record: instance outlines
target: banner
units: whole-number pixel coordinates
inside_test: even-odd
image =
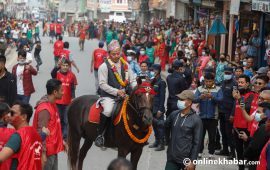
[[[270,12],[270,1],[268,0],[252,0],[252,10],[264,12]]]
[[[240,0],[231,0],[230,11],[230,15],[239,15]]]

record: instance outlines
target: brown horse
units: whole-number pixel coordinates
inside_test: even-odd
[[[71,170],[82,170],[83,165],[83,161],[88,151],[91,147],[93,143],[97,136],[97,124],[88,122],[88,115],[90,107],[98,100],[98,96],[90,95],[86,95],[77,98],[73,101],[68,110],[69,132],[68,141],[69,149],[68,154],[70,165]],[[145,138],[149,131],[152,123],[152,108],[154,93],[152,87],[143,85],[144,83],[133,90],[128,100],[126,110],[128,126],[131,132],[137,139],[141,139]],[[137,169],[137,165],[141,155],[143,147],[147,141],[142,143],[138,142],[128,135],[127,131],[124,124],[123,117],[121,120],[115,127],[110,126],[104,136],[105,138],[105,147],[109,147],[118,148],[118,157],[125,157],[131,152],[131,162],[134,169]],[[80,149],[80,143],[81,138],[85,139],[82,147]]]

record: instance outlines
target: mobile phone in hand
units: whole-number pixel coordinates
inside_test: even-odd
[[[240,101],[240,105],[244,105],[244,96],[242,96]]]
[[[239,135],[240,133],[237,128],[233,127],[235,128],[233,128],[235,132]]]

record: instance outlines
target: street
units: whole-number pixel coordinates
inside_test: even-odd
[[[93,50],[97,48],[98,42],[97,40],[87,40],[85,43],[85,51],[79,51],[78,38],[70,37],[63,37],[64,41],[69,41],[70,45],[70,49],[73,55],[73,58],[80,70],[80,73],[75,72],[75,68],[73,70],[77,77],[78,83],[76,90],[76,97],[83,95],[90,94],[95,94],[95,81],[94,74],[90,73],[90,64]],[[53,51],[53,44],[49,43],[49,37],[41,37],[42,46],[41,57],[43,61],[43,64],[40,68],[38,75],[33,78],[35,88],[36,92],[31,96],[30,102],[34,108],[36,103],[46,92],[45,84],[47,80],[51,78],[50,73],[54,66]],[[112,159],[113,160],[117,155],[117,151],[110,149],[103,151],[93,145],[89,151],[85,160],[84,163],[83,169],[92,170],[105,170]],[[149,149],[148,146],[145,146],[141,157],[139,162],[138,169],[141,170],[164,170],[166,161],[166,151],[156,152],[152,149]],[[202,170],[209,169],[207,170],[222,169],[228,169],[232,170],[238,168],[234,165],[199,165],[196,169]],[[64,170],[68,169],[68,164],[66,152],[59,155],[59,169]],[[16,62],[16,55],[14,51],[11,60],[10,58],[7,64],[9,72],[11,68]],[[149,143],[153,143],[154,138],[152,133]],[[206,149],[205,151],[205,156],[208,156]],[[32,65],[35,66],[35,61],[33,61]],[[207,145],[205,148],[207,149]]]

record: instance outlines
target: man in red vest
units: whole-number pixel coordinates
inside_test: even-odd
[[[55,25],[54,21],[52,21],[49,26],[50,32],[51,33],[49,33],[51,38],[50,43],[53,43],[53,40],[55,36]]]
[[[76,64],[74,60],[73,61],[73,56],[70,50],[68,50],[69,48],[69,42],[64,42],[64,48],[60,53],[60,58],[65,58],[70,61],[72,66],[75,67],[75,68],[79,74],[79,69]]]
[[[64,42],[62,41],[63,37],[61,36],[59,36],[58,39],[54,44],[54,52],[53,52],[54,54],[55,66],[57,66],[61,51],[64,49]]]
[[[12,126],[14,126],[17,131],[12,134],[5,146],[0,153],[0,163],[6,160],[15,154],[17,154],[16,158],[12,159],[11,167],[15,167],[15,169],[20,170],[24,170],[28,169],[35,170],[42,170],[42,140],[40,136],[36,130],[31,126],[29,126],[29,122],[31,117],[33,113],[33,109],[31,105],[19,102],[16,102],[12,107],[10,111],[11,115],[10,122]]]
[[[55,27],[56,27],[56,38],[60,36],[61,36],[62,32],[62,24],[60,20],[58,19],[57,23]]]
[[[86,30],[83,28],[82,27],[79,33],[79,41],[80,51],[84,51],[84,44],[86,37]]]
[[[75,91],[77,83],[77,79],[75,75],[71,70],[70,72],[70,61],[64,58],[62,59],[61,60],[60,64],[57,68],[56,66],[51,73],[52,78],[54,78],[61,81],[62,82],[63,92],[63,97],[59,100],[56,101],[57,107],[60,115],[61,125],[63,136],[63,137],[66,142],[67,136],[67,129],[68,125],[67,114],[67,108],[71,102],[74,97],[75,99]]]
[[[62,98],[63,94],[62,82],[58,80],[54,79],[49,79],[46,84],[47,94],[40,99],[37,104],[33,122],[33,127],[39,131],[39,133],[42,129],[42,127],[46,127],[50,130],[50,134],[46,139],[46,140],[43,144],[43,153],[42,153],[44,158],[47,158],[45,163],[44,170],[48,170],[57,169],[58,165],[58,158],[57,154],[65,149],[66,144],[62,138],[62,134],[60,120],[56,104],[56,100],[58,100]]]
[[[6,103],[2,103],[1,101],[0,106],[0,139],[0,151],[2,150],[10,137],[15,131],[15,129],[9,128],[6,127],[7,120],[10,109],[9,105]],[[10,168],[12,159],[9,159],[2,163],[0,163],[0,170],[8,169],[9,170]]]
[[[98,45],[100,47],[96,49],[95,49],[92,56],[91,65],[91,74],[94,70],[95,80],[96,91],[97,89],[98,91],[98,69],[100,66],[104,61],[104,60],[108,55],[107,51],[104,48],[103,50],[104,44],[103,40],[102,42],[101,40]]]
[[[249,88],[250,82],[250,78],[246,75],[240,75],[238,81],[238,90],[233,90],[233,96],[236,102],[235,103],[233,114],[230,118],[233,122],[234,134],[235,146],[237,154],[237,159],[240,160],[244,160],[244,149],[242,148],[246,148],[248,143],[239,138],[239,132],[242,131],[249,135],[249,133],[247,129],[248,127],[248,123],[244,118],[241,107],[242,106],[244,105],[245,109],[245,110],[249,115],[250,113],[251,108],[252,104],[253,99],[254,101],[254,96],[253,92],[251,92]],[[239,165],[239,169],[244,169],[244,165]]]

